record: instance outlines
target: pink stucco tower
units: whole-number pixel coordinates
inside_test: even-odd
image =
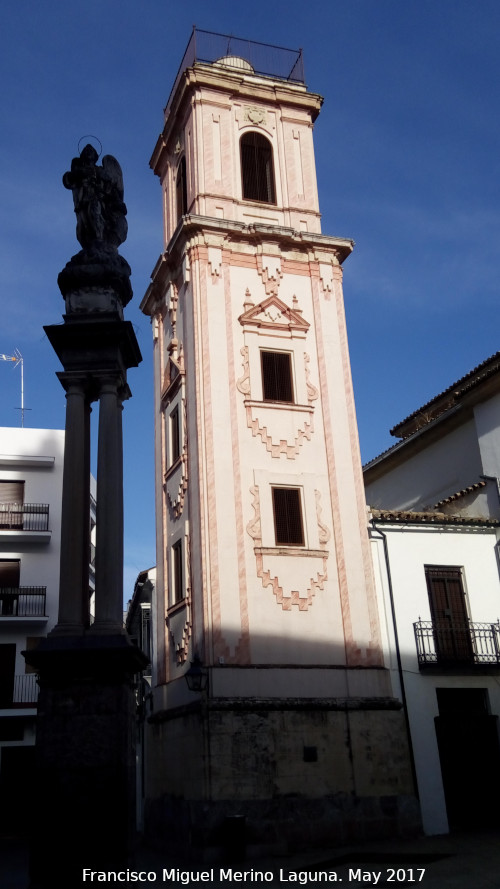
[[[167,104],[164,125],[150,162],[162,185],[165,244],[141,307],[153,324],[156,441],[157,579],[154,693],[146,813],[149,826],[178,841],[187,824],[203,846],[220,843],[235,814],[246,816],[246,842],[254,844],[343,840],[371,824],[387,832],[399,830],[402,799],[407,812],[412,785],[401,705],[381,653],[381,630],[372,572],[342,294],[342,265],[353,249],[352,240],[321,234],[312,130],[323,100],[304,86],[301,53],[194,30]],[[201,661],[208,686],[198,697],[189,690],[184,676],[194,658]],[[385,810],[380,798],[394,800]]]

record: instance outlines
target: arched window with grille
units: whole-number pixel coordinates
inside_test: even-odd
[[[177,169],[176,184],[176,199],[177,221],[187,212],[187,192],[186,169],[186,163],[185,156],[183,156],[180,161]]]
[[[248,132],[242,136],[240,141],[241,155],[242,185],[242,194],[244,199],[274,204],[276,203],[273,157],[273,150],[270,141],[260,133]]]

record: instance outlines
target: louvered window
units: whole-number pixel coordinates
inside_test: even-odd
[[[172,604],[176,604],[185,598],[184,587],[184,576],[182,560],[182,541],[178,540],[172,547],[172,581],[173,585],[172,596]]]
[[[177,407],[175,407],[170,414],[170,446],[171,450],[170,457],[170,465],[174,464],[180,456],[180,422],[179,411]]]
[[[460,567],[444,566],[426,566],[425,571],[430,603],[437,656],[439,660],[470,662],[473,658],[473,653],[469,621],[468,617],[462,571]]]
[[[281,352],[261,351],[263,393],[263,400],[268,401],[285,402],[292,403],[294,400],[291,361],[291,357],[290,353]]]
[[[0,504],[11,504],[15,503],[20,504],[24,504],[24,481],[1,480],[0,483]]]
[[[276,545],[287,545],[304,546],[304,541],[300,489],[296,488],[274,487],[272,490]]]
[[[179,220],[183,215],[187,213],[187,193],[186,170],[186,161],[184,155],[180,161],[177,172],[176,183],[176,198],[177,220]]]
[[[257,132],[251,132],[242,136],[240,143],[241,149],[242,189],[243,198],[248,200],[276,204],[272,146],[267,138]]]

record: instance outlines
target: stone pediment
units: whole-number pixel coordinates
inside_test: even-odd
[[[276,295],[271,295],[262,302],[247,309],[238,319],[241,325],[262,328],[267,328],[289,330],[294,330],[306,332],[310,325],[302,316],[302,312],[297,309],[291,309],[281,300]]]

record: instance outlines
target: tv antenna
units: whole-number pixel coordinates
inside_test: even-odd
[[[14,362],[14,367],[21,366],[21,407],[16,409],[21,411],[21,427],[24,428],[24,416],[25,412],[24,401],[24,364],[23,357],[19,350],[16,348],[13,355],[0,354],[0,360]]]

